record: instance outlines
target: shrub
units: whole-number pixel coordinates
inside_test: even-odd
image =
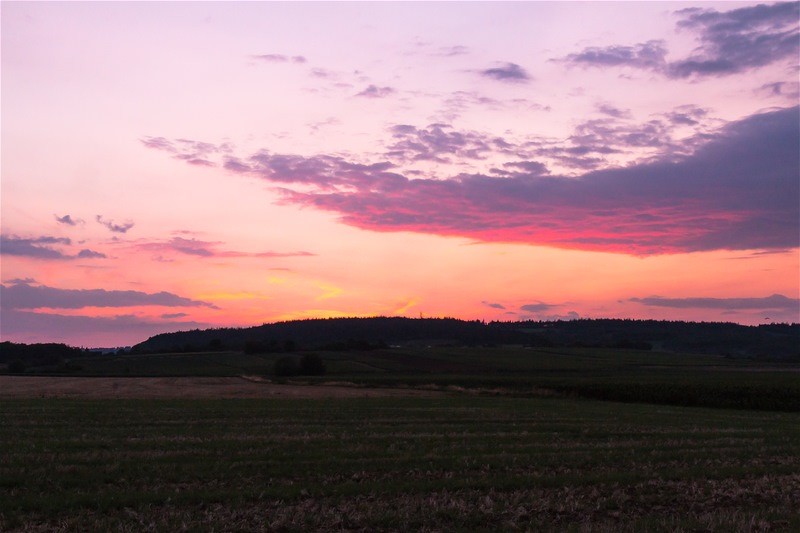
[[[8,364],[8,369],[9,373],[22,373],[25,371],[26,367],[25,363],[21,359],[17,359]]]
[[[309,353],[303,355],[300,361],[300,371],[302,375],[317,376],[325,374],[326,368],[322,358],[317,354],[313,353]]]
[[[281,377],[286,377],[299,375],[301,368],[300,362],[296,356],[284,356],[275,361],[273,369],[275,375]]]
[[[275,361],[273,369],[274,375],[279,377],[304,376],[313,376],[324,375],[326,370],[324,362],[318,354],[312,353],[304,354],[300,357],[293,355],[284,356]]]

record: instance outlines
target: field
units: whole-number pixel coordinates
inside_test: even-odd
[[[717,356],[646,351],[587,348],[457,347],[421,347],[396,348],[388,350],[319,352],[327,367],[326,376],[301,379],[306,383],[346,382],[373,387],[408,387],[466,389],[488,393],[522,396],[552,395],[632,402],[768,410],[800,411],[800,364],[790,362],[766,364],[758,360],[736,359]],[[203,353],[110,356],[79,359],[71,362],[72,374],[91,376],[114,376],[167,377],[184,376],[209,377],[264,376],[269,380],[276,360],[287,355],[278,353],[251,355],[238,352],[207,352]]]
[[[1,531],[116,530],[465,530],[643,530],[797,531],[800,524],[800,417],[796,414],[639,405],[563,399],[495,398],[460,395],[436,398],[209,400],[4,400],[0,412],[0,490]]]
[[[280,354],[250,355],[232,352],[91,357],[70,361],[69,376],[34,369],[21,376],[0,377],[0,531],[304,531],[315,530],[408,531],[800,531],[800,375],[796,365],[681,354],[572,348],[561,349],[418,347],[375,351],[320,352],[328,369],[327,376],[278,379],[269,373]]]

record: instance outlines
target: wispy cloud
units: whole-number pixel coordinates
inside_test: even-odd
[[[84,222],[80,219],[74,219],[68,214],[61,217],[54,215],[56,221],[62,224],[70,226],[75,226]]]
[[[469,47],[461,45],[454,45],[452,46],[441,47],[433,54],[436,55],[446,57],[451,57],[465,55],[469,53],[470,51]]]
[[[259,55],[251,55],[250,57],[255,60],[268,63],[289,63],[302,64],[307,62],[307,60],[304,56],[298,55],[291,56],[280,54],[261,54]]]
[[[31,342],[41,342],[44,331],[49,341],[66,343],[79,346],[87,344],[87,339],[92,339],[90,342],[105,346],[136,343],[153,335],[167,331],[185,330],[211,327],[213,325],[190,320],[179,320],[183,317],[155,319],[142,317],[131,314],[127,314],[110,317],[63,315],[55,313],[42,313],[11,309],[3,311],[3,319],[0,326],[3,338],[9,337],[30,339]]]
[[[178,253],[203,258],[219,258],[242,257],[267,258],[298,257],[310,257],[316,255],[310,252],[304,251],[280,252],[276,251],[246,252],[219,249],[220,242],[205,241],[193,238],[175,237],[167,241],[141,242],[135,244],[136,249],[150,251]]]
[[[161,318],[166,319],[174,319],[183,318],[189,315],[186,313],[166,313],[161,315]]]
[[[63,289],[27,283],[16,283],[8,286],[0,285],[2,292],[1,306],[4,310],[9,309],[27,310],[41,308],[68,309],[79,309],[87,307],[124,307],[147,306],[183,307],[207,307],[216,309],[217,307],[210,303],[183,297],[167,292],[150,293],[128,290],[82,289]]]
[[[181,160],[193,165],[200,166],[216,166],[211,160],[214,155],[231,153],[232,148],[229,143],[215,144],[183,138],[171,140],[161,137],[146,136],[139,140],[146,147],[171,153],[173,158]]]
[[[505,310],[506,308],[505,306],[499,303],[496,303],[485,301],[480,302],[485,306],[496,309]]]
[[[355,95],[358,97],[377,98],[384,98],[392,95],[397,92],[394,88],[387,86],[379,87],[370,83],[365,89]]]
[[[125,222],[120,224],[116,223],[112,220],[108,220],[104,219],[102,215],[96,215],[96,221],[107,228],[110,231],[116,233],[127,233],[130,229],[134,227],[134,222],[130,221]]]
[[[448,124],[436,123],[423,128],[417,128],[411,125],[397,125],[392,127],[391,131],[394,141],[389,146],[386,155],[391,158],[414,161],[428,161],[449,162],[451,157],[471,159],[482,159],[497,147],[495,140],[474,132],[462,132],[456,131]]]
[[[616,45],[604,47],[588,47],[578,53],[568,55],[563,60],[568,64],[576,66],[597,67],[612,67],[625,66],[642,69],[655,70],[663,70],[666,64],[665,58],[667,51],[663,41],[654,40],[632,46]]]

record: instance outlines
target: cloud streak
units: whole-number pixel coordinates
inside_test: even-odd
[[[739,310],[781,310],[796,311],[800,310],[800,299],[787,297],[779,294],[774,294],[768,297],[754,298],[668,298],[656,296],[641,298],[631,298],[629,301],[648,306],[682,309],[717,309],[734,311]]]
[[[0,304],[3,310],[27,310],[41,308],[68,309],[79,309],[87,307],[124,307],[147,306],[180,307],[205,307],[218,309],[211,303],[185,298],[169,292],[147,293],[139,291],[130,291],[95,289],[62,289],[40,285],[36,286],[26,283],[17,283],[8,286],[0,285],[2,293],[2,300]]]
[[[244,252],[218,249],[219,242],[204,241],[192,238],[174,237],[168,241],[160,242],[145,242],[136,244],[135,247],[140,250],[177,253],[202,258],[221,258],[242,257],[265,258],[304,257],[311,257],[317,255],[310,252],[304,251],[282,252],[273,251],[255,252]]]
[[[0,331],[4,339],[10,336],[27,339],[31,342],[42,342],[42,332],[47,332],[49,342],[64,342],[78,346],[86,344],[87,332],[91,332],[91,338],[100,345],[109,345],[132,344],[153,335],[167,331],[185,330],[212,327],[212,324],[202,323],[190,320],[175,320],[182,318],[177,316],[171,319],[162,315],[160,321],[128,314],[111,317],[80,316],[13,310],[4,310]]]
[[[663,70],[666,64],[665,58],[667,51],[662,41],[654,40],[632,46],[618,45],[603,47],[589,47],[578,53],[569,55],[564,58],[565,62],[574,66],[597,67],[615,67],[624,66],[642,69],[657,70]]]
[[[259,55],[252,55],[251,58],[262,62],[271,63],[289,63],[302,64],[307,62],[307,59],[303,56],[297,55],[293,56],[289,56],[281,54],[263,54]]]
[[[12,236],[0,235],[0,254],[9,256],[26,257],[34,259],[47,260],[65,260],[106,258],[105,254],[88,249],[82,249],[77,255],[70,255],[52,247],[55,245],[72,245],[72,241],[68,238],[45,236],[34,238],[23,238]]]
[[[520,306],[520,310],[528,312],[537,313],[548,311],[557,306],[552,304],[548,304],[543,302],[535,302],[537,303],[528,304]]]

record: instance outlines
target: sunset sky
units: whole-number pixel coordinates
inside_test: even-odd
[[[502,320],[593,318],[682,319],[750,324],[800,321],[800,124],[798,75],[800,3],[690,2],[559,3],[259,3],[25,3],[2,2],[2,290],[1,340],[97,346],[131,345],[157,333],[206,327],[245,326],[297,318],[377,315]]]

